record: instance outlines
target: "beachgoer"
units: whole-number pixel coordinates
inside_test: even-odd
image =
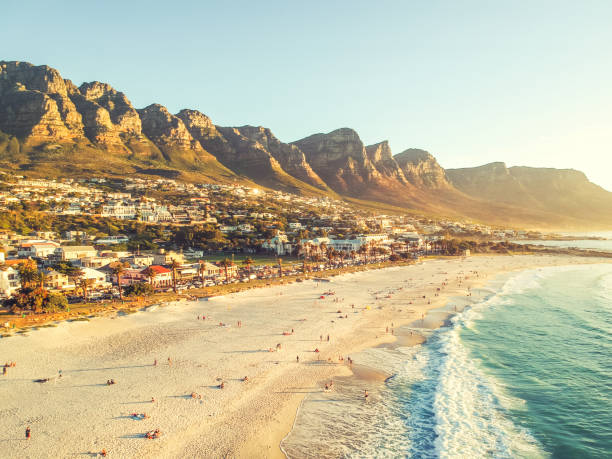
[[[151,399],[151,403],[154,403],[155,402],[155,398],[153,396]]]
[[[6,375],[7,373],[7,368],[5,365],[3,368],[3,375]]]
[[[31,437],[31,430],[29,426],[28,426],[25,431],[25,436],[28,441]]]
[[[107,456],[107,452],[106,449],[102,449],[102,451],[100,453],[101,456],[105,457]]]
[[[327,335],[327,342],[331,341],[330,340],[330,335]]]
[[[246,376],[243,378],[243,382],[248,382],[249,381],[248,376]]]
[[[368,391],[366,390],[364,390],[364,399],[366,399],[366,401],[369,396]]]
[[[299,363],[299,356],[296,356],[296,363]]]
[[[168,365],[171,366],[172,364],[171,358],[169,356],[168,358]]]

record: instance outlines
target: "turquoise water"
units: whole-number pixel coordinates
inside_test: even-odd
[[[477,364],[506,395],[518,402],[502,408],[504,414],[516,426],[530,433],[544,454],[557,458],[603,458],[612,456],[612,265],[566,269],[552,269],[524,274],[505,295],[493,299],[487,308],[467,314],[458,324],[461,341]]]
[[[379,387],[354,380],[341,381],[333,394],[319,394],[307,397],[297,417],[295,428],[282,444],[289,457],[321,457],[508,458],[612,458],[612,265],[591,265],[582,267],[549,268],[510,275],[475,296],[475,303],[451,319],[449,325],[431,333],[425,345],[409,348],[366,350],[355,357],[360,362],[395,375]],[[372,393],[368,404],[360,397],[365,387]]]

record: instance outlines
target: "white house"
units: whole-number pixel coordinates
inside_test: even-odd
[[[278,234],[270,239],[266,241],[262,244],[262,248],[272,251],[276,253],[276,255],[284,255],[292,253],[293,248],[292,244],[290,244],[286,235],[284,234]]]
[[[93,288],[109,288],[113,285],[107,281],[106,274],[102,272],[92,268],[86,267],[81,268],[83,274],[83,278],[87,280],[91,280]]]
[[[18,257],[23,258],[32,257],[36,257],[43,258],[53,254],[55,250],[59,247],[58,243],[50,241],[44,241],[31,241],[23,242],[18,249]]]
[[[8,298],[14,294],[21,286],[19,275],[18,271],[12,267],[0,266],[0,298]]]
[[[134,205],[129,205],[122,202],[115,202],[103,206],[101,214],[102,217],[111,217],[121,219],[134,219],[136,216],[136,209]]]
[[[61,261],[74,260],[82,258],[93,257],[97,257],[97,252],[95,248],[91,246],[63,246],[55,249],[54,253],[54,257]]]

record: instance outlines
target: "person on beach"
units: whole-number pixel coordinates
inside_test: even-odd
[[[368,391],[366,390],[364,390],[364,399],[367,400],[369,396]]]
[[[102,449],[102,451],[100,453],[101,456],[105,457],[107,456],[107,452],[106,449]]]
[[[168,365],[171,366],[172,366],[172,362],[170,357],[168,357]]]
[[[242,381],[244,382],[248,382],[249,380],[248,376],[245,376]]]
[[[299,356],[296,356],[296,363],[299,363]]]
[[[25,431],[25,437],[28,441],[31,437],[31,430],[29,426],[28,426]]]
[[[5,365],[3,368],[3,375],[6,375],[7,373],[7,368]]]

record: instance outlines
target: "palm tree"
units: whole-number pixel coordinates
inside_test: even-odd
[[[149,266],[144,270],[141,272],[147,276],[149,280],[149,282],[153,288],[155,288],[154,281],[157,274],[156,271]]]
[[[282,258],[278,258],[277,261],[278,261],[279,273],[279,277],[281,277],[281,279],[283,275],[282,266],[283,259]]]
[[[367,246],[364,244],[363,246],[362,244],[358,250],[358,252],[362,255],[364,255],[365,259],[365,261],[366,265],[368,261],[367,258]]]
[[[82,289],[84,302],[85,301],[87,301],[87,296],[88,288],[93,285],[94,281],[94,279],[88,278],[84,278],[84,277],[79,280],[79,287]]]
[[[254,262],[252,258],[251,257],[247,257],[243,260],[242,264],[246,266],[249,273],[250,275],[251,273],[251,267]]]
[[[177,285],[176,287],[177,281],[177,269],[182,265],[172,258],[170,266],[172,273],[172,277],[173,289],[174,293],[177,293]]]
[[[326,250],[326,256],[328,261],[328,265],[331,267],[333,261],[335,257],[335,250],[332,248],[334,247],[328,247]]]
[[[204,284],[204,276],[206,260],[199,260],[198,273],[199,278],[201,283]]]
[[[229,283],[229,278],[228,267],[233,265],[233,263],[230,259],[226,257],[225,259],[221,261],[221,264],[224,268],[226,280],[227,283]]]
[[[123,264],[121,263],[115,263],[111,265],[111,270],[114,275],[115,275],[117,287],[119,292],[119,296],[120,300],[123,300],[122,288],[121,283],[121,278],[124,272],[125,272],[125,268]]]
[[[319,250],[321,254],[325,254],[327,250],[327,244],[325,242],[321,242],[319,245]]]

